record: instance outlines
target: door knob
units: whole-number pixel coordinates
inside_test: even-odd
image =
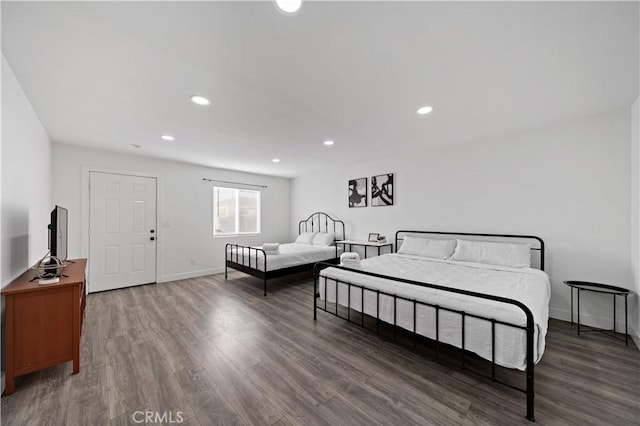
[[[155,237],[151,236],[150,239],[152,241],[156,240],[155,239]]]
[[[155,231],[156,230],[152,229],[151,228],[150,233],[154,233]]]

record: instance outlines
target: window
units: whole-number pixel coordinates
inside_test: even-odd
[[[260,233],[260,191],[220,187],[213,187],[213,236],[223,236],[249,234],[255,234]]]

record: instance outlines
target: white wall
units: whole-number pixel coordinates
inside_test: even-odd
[[[631,120],[631,153],[630,157],[631,161],[631,256],[632,278],[632,288],[635,294],[630,297],[630,303],[632,307],[629,321],[631,330],[637,345],[640,347],[640,302],[639,298],[640,292],[640,144],[639,129],[640,113],[639,108],[640,98],[637,98],[630,110]]]
[[[2,296],[0,306],[0,342],[1,346],[0,353],[0,369],[1,373],[0,380],[0,389],[3,394],[5,387],[5,369],[4,365],[5,353],[5,298]],[[2,138],[1,134],[2,124],[2,103],[0,100],[0,204],[1,206],[2,192],[2,144],[1,142]],[[5,59],[3,55],[0,59],[0,79],[2,78]],[[0,230],[1,232],[2,214],[2,210],[0,207]],[[2,258],[2,244],[0,240],[0,259]],[[0,277],[2,277],[2,262],[0,261]],[[0,289],[4,284],[0,281]],[[0,81],[0,92],[1,90],[2,82]]]
[[[629,111],[625,109],[600,116],[587,118],[514,135],[435,149],[417,148],[413,156],[393,157],[393,141],[389,141],[389,157],[374,163],[358,164],[356,159],[351,167],[296,178],[292,185],[292,218],[299,217],[316,210],[327,211],[348,223],[348,237],[365,240],[369,232],[378,232],[392,238],[397,229],[410,229],[529,234],[540,235],[547,244],[547,269],[552,281],[551,316],[569,320],[570,292],[562,280],[591,280],[631,287],[629,214],[630,210]],[[395,172],[396,205],[388,207],[347,208],[347,180],[367,176]],[[611,299],[583,293],[582,319],[591,324],[611,327]],[[336,143],[335,154],[340,156],[340,146]]]
[[[1,65],[1,120],[0,197],[1,201],[0,228],[0,276],[2,288],[8,284],[46,254],[48,247],[48,234],[47,227],[51,206],[51,145],[47,134],[4,56],[2,54]],[[1,330],[2,354],[2,387],[4,391],[4,297],[3,297],[0,317],[2,322]]]
[[[290,237],[290,179],[264,176],[196,166],[183,163],[147,158],[136,155],[128,155],[62,144],[53,144],[53,202],[69,209],[69,257],[86,257],[88,253],[87,229],[88,225],[88,170],[142,173],[158,178],[158,261],[159,269],[158,282],[167,281],[221,272],[224,266],[224,245],[228,242],[256,245],[268,241],[287,241]],[[207,178],[268,185],[262,192],[262,235],[255,237],[240,237],[212,238],[212,184],[201,180]],[[195,265],[191,265],[191,259],[195,259]]]
[[[2,215],[1,220],[2,270],[2,286],[6,285],[45,255],[48,249],[48,232],[49,214],[52,209],[51,188],[51,143],[46,132],[5,58],[2,55],[2,132],[1,203]]]

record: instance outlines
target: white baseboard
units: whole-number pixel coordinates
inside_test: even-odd
[[[549,317],[554,319],[558,319],[564,321],[570,321],[570,311],[562,310],[553,308],[549,308]]]
[[[608,316],[608,317],[595,316],[581,312],[580,317],[580,323],[586,326],[607,329],[612,329],[612,318]],[[552,318],[570,322],[571,320],[571,310],[566,310],[554,308],[550,308],[549,315]],[[619,331],[624,331],[625,324],[623,319],[622,321],[618,318],[616,325],[616,329]],[[577,321],[577,313],[574,309],[574,321]],[[629,333],[631,333],[631,324],[629,324]]]
[[[210,275],[224,273],[224,267],[219,267],[217,268],[203,270],[193,271],[182,273],[166,275],[162,276],[159,280],[157,280],[158,283],[193,278]]]
[[[611,329],[612,323],[612,317],[605,317],[597,316],[581,313],[580,318],[580,323],[586,326],[607,329]],[[565,310],[554,308],[550,308],[549,314],[550,318],[558,319],[563,321],[570,322],[571,320],[571,314],[570,310]],[[640,348],[640,334],[633,328],[633,324],[629,323],[628,326],[628,331],[629,335],[633,340],[638,348]],[[625,325],[623,320],[618,319],[616,323],[616,330],[619,332],[624,332]],[[576,312],[574,310],[574,320],[577,320]]]
[[[636,349],[637,347],[640,351],[640,333],[632,327],[630,327],[629,332],[629,334],[632,338],[636,345]]]

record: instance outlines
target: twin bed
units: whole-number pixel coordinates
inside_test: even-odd
[[[460,349],[462,368],[470,369],[465,354],[472,353],[490,362],[490,380],[526,393],[526,418],[534,421],[534,367],[544,353],[550,294],[549,278],[544,271],[544,242],[536,236],[416,231],[397,231],[395,245],[397,252],[362,260],[357,267],[337,266],[341,252],[334,242],[345,238],[344,223],[320,211],[299,222],[298,244],[282,244],[278,255],[269,255],[261,248],[227,244],[225,251],[225,279],[229,267],[262,279],[267,296],[267,280],[307,270],[314,269],[314,321],[319,309],[368,329],[373,325],[379,334],[381,322],[392,325],[394,340],[400,328],[412,335],[414,348],[420,339],[435,343],[435,357],[444,347]],[[526,386],[521,388],[500,380],[496,375],[496,365],[525,372]],[[300,240],[312,241],[322,235],[325,245],[300,244]]]
[[[345,239],[345,226],[343,221],[335,219],[323,212],[315,212],[306,219],[302,220],[298,223],[298,237],[294,243],[279,245],[279,254],[271,254],[262,247],[252,247],[228,243],[225,247],[225,279],[228,279],[228,268],[237,270],[258,278],[263,281],[264,295],[267,296],[267,280],[305,271],[311,271],[317,262],[338,263],[341,251],[334,242]]]

